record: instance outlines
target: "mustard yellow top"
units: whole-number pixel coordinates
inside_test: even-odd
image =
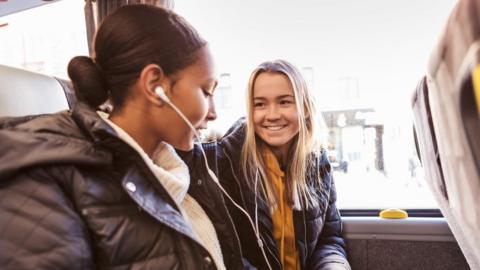
[[[267,167],[267,172],[269,179],[272,183],[277,193],[278,204],[272,214],[273,230],[273,234],[276,241],[279,252],[281,262],[284,270],[300,270],[299,260],[295,242],[295,236],[292,207],[288,204],[285,198],[284,173],[281,169],[279,164],[275,156],[270,149],[266,148],[263,152],[265,163]]]

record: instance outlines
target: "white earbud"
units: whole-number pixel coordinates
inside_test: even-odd
[[[165,92],[165,91],[161,86],[157,86],[154,91],[155,91],[155,92],[160,99],[168,103],[170,102],[169,98],[168,97]]]

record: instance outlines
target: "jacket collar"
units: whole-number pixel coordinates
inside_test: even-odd
[[[96,143],[97,143],[109,137],[118,137],[118,136],[114,129],[101,118],[92,107],[82,102],[77,102],[74,107],[72,111],[72,117],[84,134]]]
[[[72,116],[82,131],[96,143],[107,147],[123,156],[127,156],[129,160],[135,160],[134,166],[127,166],[125,173],[122,179],[122,185],[126,193],[145,211],[160,222],[198,242],[197,238],[194,233],[181,214],[175,201],[165,188],[159,181],[138,152],[121,139],[115,129],[99,116],[96,111],[84,103],[78,102],[72,112]]]
[[[14,174],[26,168],[41,165],[54,164],[58,165],[65,164],[72,164],[94,166],[107,166],[111,164],[113,159],[112,154],[96,142],[101,134],[108,134],[112,132],[98,116],[92,116],[92,111],[79,102],[77,109],[72,112],[64,111],[54,114],[39,115],[15,118],[6,118],[0,120],[0,163],[0,179],[8,179]],[[87,129],[92,126],[92,130]]]
[[[240,168],[236,165],[240,164],[240,153],[242,148],[245,141],[246,131],[246,120],[244,116],[235,122],[232,126],[225,134],[220,141],[222,147],[228,155],[230,160],[233,164],[236,171]]]
[[[173,147],[167,143],[161,142],[159,144],[156,148],[152,157],[149,157],[148,155],[134,139],[123,129],[108,119],[108,114],[99,113],[102,119],[106,122],[113,128],[120,138],[136,151],[141,157],[149,169],[162,184],[178,205],[179,207],[181,205],[186,194],[190,183],[190,178],[189,171],[187,166],[176,153]]]

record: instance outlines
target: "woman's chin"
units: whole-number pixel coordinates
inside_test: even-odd
[[[168,141],[164,141],[164,142],[169,144],[176,149],[178,149],[184,151],[188,151],[192,149],[193,149],[193,135],[192,138],[188,140],[180,140]],[[186,137],[185,135],[184,137]]]

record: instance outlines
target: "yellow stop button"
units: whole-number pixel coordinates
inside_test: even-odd
[[[394,208],[389,208],[391,209],[386,209],[381,211],[379,215],[381,218],[394,219],[403,219],[408,218],[408,213],[405,211],[400,209]]]

